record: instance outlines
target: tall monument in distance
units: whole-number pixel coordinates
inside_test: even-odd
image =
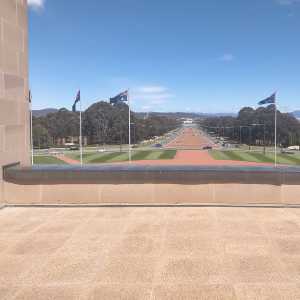
[[[0,165],[1,169],[0,176],[0,206],[3,201],[2,166],[19,162],[23,165],[30,165],[30,122],[29,111],[28,88],[28,31],[27,8],[27,0],[0,0]]]

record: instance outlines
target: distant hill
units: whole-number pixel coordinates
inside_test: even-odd
[[[37,110],[33,110],[32,112],[34,117],[43,117],[50,113],[54,113],[58,111],[58,109],[52,108],[47,108],[45,109]]]
[[[142,118],[146,117],[147,115],[164,117],[175,118],[192,118],[211,117],[231,116],[236,116],[236,114],[234,113],[201,113],[181,112],[148,112],[150,113],[142,112],[135,112],[136,116]]]
[[[155,116],[173,118],[189,118],[210,117],[231,116],[236,116],[236,114],[234,113],[203,113],[183,112],[148,112],[150,113],[142,112],[135,112],[135,115],[139,118],[144,118],[148,115]],[[58,111],[58,109],[52,108],[45,108],[47,109],[33,110],[33,116],[36,117],[43,117],[50,113],[54,113]],[[300,115],[300,110],[299,113]]]
[[[294,111],[293,110],[292,115],[298,119],[300,119],[300,110],[295,110],[297,111]]]

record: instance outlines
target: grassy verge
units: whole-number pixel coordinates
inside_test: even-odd
[[[212,150],[210,153],[213,158],[217,160],[227,160],[244,161],[264,163],[274,163],[274,153],[270,152],[268,152],[265,154],[260,152],[256,152],[231,150],[222,151],[218,150]],[[280,165],[281,164],[300,165],[300,154],[284,154],[278,153],[277,157],[277,161]]]
[[[175,156],[177,152],[176,150],[167,150],[163,151],[159,157],[159,159],[173,159]]]
[[[76,160],[80,160],[80,154],[76,153],[69,153],[65,155],[68,156],[68,157]],[[89,159],[92,155],[96,154],[94,153],[83,153],[83,159],[84,161]]]
[[[137,151],[133,154],[132,159],[133,160],[143,160],[147,159],[147,157],[153,152],[150,150],[147,150],[143,151]]]
[[[34,156],[34,164],[66,164],[66,163],[59,159],[53,156]]]
[[[128,161],[128,152],[108,152],[104,153],[92,152],[82,154],[84,163],[108,163]],[[154,160],[169,159],[173,159],[176,154],[176,150],[132,150],[132,161],[145,160]],[[53,156],[35,156],[35,164],[66,164],[60,160]],[[80,155],[77,153],[68,153],[67,156],[80,162]]]
[[[102,163],[109,162],[118,161],[118,157],[123,155],[126,153],[116,152],[112,152],[114,153],[100,154],[97,156],[96,156],[87,162],[92,163]]]
[[[132,153],[132,159],[133,161],[144,160],[152,160],[169,159],[173,159],[176,154],[176,150],[144,150],[138,151],[134,150]],[[92,153],[85,157],[85,162],[88,163],[107,163],[127,161],[128,159],[128,152],[114,152],[112,153]]]

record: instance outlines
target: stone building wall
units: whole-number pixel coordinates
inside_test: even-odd
[[[30,163],[30,143],[28,89],[28,41],[27,0],[0,0],[0,166],[1,170],[0,175],[0,203],[3,202],[2,166],[17,162],[26,165]]]

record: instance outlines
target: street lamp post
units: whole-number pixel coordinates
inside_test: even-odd
[[[264,128],[264,156],[266,153],[266,127],[265,123],[263,124]]]
[[[242,126],[239,126],[240,130],[240,146],[242,143]]]
[[[253,126],[263,126],[264,128],[263,138],[264,142],[263,141],[264,145],[264,154],[266,154],[266,125],[265,123],[263,124],[250,124]]]
[[[136,124],[132,122],[131,121],[131,125],[134,125],[132,126],[133,128],[133,133],[134,141],[133,143],[135,146],[136,142],[136,125],[135,127]]]
[[[253,127],[249,126],[249,151],[251,151],[251,147],[252,135],[252,128]]]
[[[245,126],[240,126],[240,145],[242,142],[242,129],[245,128],[249,128],[249,150],[251,150],[251,144],[250,146],[251,140],[251,125],[243,125]]]

